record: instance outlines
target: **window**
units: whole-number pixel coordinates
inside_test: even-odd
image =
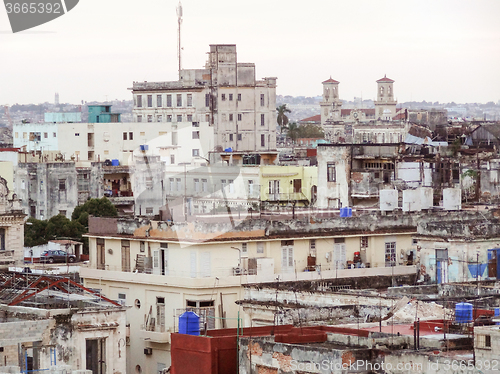
[[[199,122],[192,122],[192,127],[199,127]]]
[[[237,134],[237,140],[240,141],[242,140],[242,134]]]
[[[79,133],[75,133],[75,136],[80,136],[80,134]]]
[[[18,138],[18,134],[19,136],[18,132],[15,132],[15,138]]]
[[[224,113],[222,113],[221,118],[222,122],[225,122],[226,120],[226,114]]]
[[[396,264],[396,242],[386,242],[385,245],[385,265],[386,267],[395,266]]]
[[[59,179],[59,191],[65,191],[66,189],[66,179]]]
[[[254,181],[252,180],[248,180],[248,193],[251,197],[253,195],[254,185]]]
[[[140,243],[140,252],[143,253],[145,252],[145,243],[146,242],[142,241]]]
[[[157,95],[157,107],[161,108],[162,106],[162,95]]]
[[[264,106],[265,104],[265,96],[264,94],[260,94],[260,106]]]
[[[174,191],[175,189],[174,178],[169,178],[169,189],[170,191]]]
[[[153,179],[150,175],[149,177],[146,177],[145,182],[146,188],[151,189],[153,186]]]
[[[278,180],[270,180],[268,184],[269,190],[269,194],[279,194],[280,192],[280,181]]]
[[[192,156],[194,157],[198,157],[199,155],[199,149],[192,149]]]
[[[259,254],[263,254],[264,252],[264,243],[262,242],[258,242],[257,245],[257,253]]]
[[[181,191],[181,178],[176,178],[176,189],[177,191]]]
[[[27,132],[23,132],[23,139],[26,139],[27,137]]]
[[[476,338],[476,348],[489,349],[491,349],[491,335],[478,334]]]
[[[240,113],[238,113],[238,121],[241,121],[242,119],[242,114]]]
[[[205,94],[205,107],[209,107],[210,105],[210,94]]]
[[[282,241],[281,243],[282,255],[282,270],[284,271],[288,271],[293,270],[294,266],[294,264],[293,241],[289,240],[291,241]]]
[[[233,141],[233,134],[229,134],[229,141]]]
[[[177,94],[176,97],[177,103],[177,107],[182,107],[182,94]]]
[[[177,122],[182,122],[182,115],[177,115]]]
[[[360,239],[360,247],[363,248],[368,248],[368,237],[366,236],[362,236]]]
[[[46,132],[44,132],[44,138],[47,139],[48,137],[48,133]],[[16,132],[16,136],[17,138],[17,134]]]
[[[122,240],[121,243],[121,263],[122,271],[125,272],[129,272],[131,271],[130,264],[130,241],[128,240]]]
[[[162,122],[162,115],[157,115],[157,122]]]
[[[187,120],[188,122],[192,122],[193,118],[194,117],[190,114],[187,115]]]
[[[133,132],[129,132],[129,140],[133,140]]]
[[[188,107],[192,107],[193,106],[192,103],[193,101],[192,94],[187,94],[187,105]]]
[[[247,255],[248,253],[248,248],[247,243],[242,243],[242,250],[241,248],[242,255]]]
[[[177,145],[178,143],[178,141],[177,132],[172,132],[172,145]]]
[[[221,94],[221,100],[224,101],[226,100],[226,95],[225,94]]]
[[[138,115],[137,118],[137,122],[142,122],[142,115]]]
[[[228,180],[229,190],[230,193],[234,193],[234,180]]]
[[[265,134],[261,134],[261,146],[264,147],[265,145]]]
[[[172,107],[172,95],[168,94],[167,97],[167,105],[165,106],[169,107]]]
[[[199,131],[193,131],[192,134],[192,139],[199,139],[200,137]]]
[[[335,163],[327,163],[327,181],[330,182],[335,182],[336,180],[336,176]]]
[[[223,190],[226,186],[226,181],[225,179],[221,179],[221,189]]]
[[[261,126],[265,126],[265,114],[261,114],[260,118],[261,122]]]
[[[229,121],[233,121],[233,114],[229,114]]]
[[[172,115],[167,115],[167,122],[172,122]]]
[[[148,107],[152,107],[152,95],[147,95],[147,105]]]
[[[59,210],[59,215],[61,215],[65,217],[66,217],[67,211],[65,210]]]
[[[202,179],[202,192],[208,192],[208,185],[207,181],[208,183],[207,179]]]
[[[334,249],[332,253],[331,260],[333,262],[336,269],[343,269],[345,268],[347,264],[346,251],[345,238],[335,238],[334,241]]]
[[[200,190],[200,183],[198,178],[195,178],[194,180],[194,184],[195,192],[199,192]]]
[[[137,95],[137,107],[141,108],[142,106],[142,95]]]
[[[152,115],[148,115],[147,118],[147,122],[153,122],[152,119]]]
[[[127,132],[123,132],[123,140],[127,140]]]
[[[153,207],[146,207],[146,215],[152,215],[153,213]]]
[[[309,239],[309,245],[310,249],[309,252],[311,256],[316,257],[316,241],[315,239],[311,239],[310,241]]]
[[[170,162],[171,164],[175,164],[175,155],[170,155]]]
[[[229,94],[229,101],[233,101],[233,94]]]
[[[56,138],[57,136],[56,132],[53,133],[53,138]]]
[[[237,98],[238,101],[241,101],[242,97],[240,93],[238,93]]]
[[[5,244],[5,230],[6,229],[2,228],[0,230],[0,250],[4,251],[6,249]]]

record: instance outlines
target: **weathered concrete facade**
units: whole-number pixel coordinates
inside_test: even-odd
[[[179,80],[171,82],[134,82],[131,89],[134,97],[134,118],[139,122],[180,122],[207,123],[213,128],[214,134],[212,145],[206,152],[216,149],[223,150],[229,148],[239,151],[263,151],[276,149],[276,122],[275,118],[276,96],[276,78],[267,78],[256,80],[254,63],[238,63],[235,45],[211,45],[205,69],[184,69],[179,72]]]

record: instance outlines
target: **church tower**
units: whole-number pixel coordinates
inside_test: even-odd
[[[321,110],[321,124],[324,125],[327,120],[336,121],[340,121],[341,117],[340,110],[342,103],[339,97],[339,91],[338,86],[340,82],[335,80],[330,77],[329,79],[322,82],[323,86],[323,100],[320,104]]]
[[[397,102],[394,97],[393,85],[395,81],[386,77],[384,74],[384,78],[377,80],[377,100],[374,102],[375,106],[375,117],[378,119],[391,121],[396,114],[396,108]]]

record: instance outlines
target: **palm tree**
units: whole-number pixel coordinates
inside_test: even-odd
[[[283,129],[286,129],[289,121],[287,115],[286,117],[286,113],[291,113],[291,110],[286,107],[286,103],[276,108],[277,114],[277,122],[280,127],[280,131],[283,132]]]

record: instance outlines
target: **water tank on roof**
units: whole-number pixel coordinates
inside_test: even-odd
[[[117,159],[112,159],[111,164],[112,162],[112,166],[119,166],[119,160]]]
[[[455,313],[455,318],[456,322],[463,323],[467,323],[472,321],[473,319],[473,305],[469,303],[458,303],[456,304]]]
[[[225,152],[232,152],[232,148],[230,146],[229,148],[225,148],[224,151]]]
[[[195,312],[187,311],[180,316],[179,317],[179,333],[184,334],[192,335],[196,335],[196,336],[200,335],[200,318]]]
[[[348,207],[344,207],[340,208],[340,217],[352,217],[352,208]]]

